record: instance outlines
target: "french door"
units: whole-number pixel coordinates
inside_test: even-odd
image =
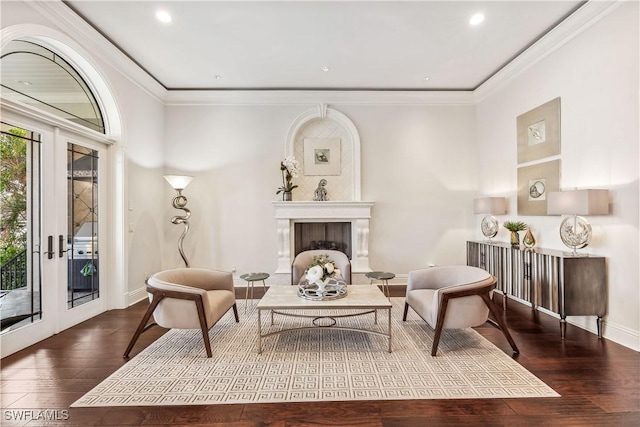
[[[14,145],[15,151],[9,151],[11,158],[3,152],[3,174],[8,167],[14,167],[14,182],[24,181],[24,200],[16,200],[11,212],[3,206],[2,316],[3,326],[0,336],[3,357],[105,311],[107,307],[103,268],[108,260],[100,259],[106,234],[106,222],[103,214],[106,189],[101,176],[106,164],[106,149],[104,144],[72,130],[58,128],[28,117],[3,113],[2,122],[3,150]],[[15,199],[18,193],[3,183],[3,198]],[[16,236],[21,238],[13,239],[11,253],[6,253],[5,240]]]

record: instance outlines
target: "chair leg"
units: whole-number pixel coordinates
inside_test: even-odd
[[[442,297],[439,309],[434,336],[431,354],[431,356],[436,357],[437,349],[443,328],[447,308],[448,304],[448,298],[446,294],[441,296]]]
[[[516,345],[508,330],[507,326],[503,318],[503,314],[498,311],[493,304],[489,296],[485,294],[480,295],[494,317],[499,327],[512,348],[512,349],[515,354],[519,354],[519,350]]]
[[[233,309],[234,314],[236,322],[237,324],[239,321],[238,310],[235,302],[232,307]]]
[[[130,353],[140,336],[147,328],[146,326],[149,319],[155,310],[160,301],[165,297],[159,296],[154,295],[152,301],[140,322],[123,356],[124,358],[128,358]]]
[[[403,317],[403,321],[406,321],[408,313],[408,310],[409,306],[407,302],[405,302]]]
[[[202,299],[198,297],[195,301],[202,333],[204,343],[206,351],[207,357],[210,358],[212,357],[212,352],[208,332],[208,327]]]

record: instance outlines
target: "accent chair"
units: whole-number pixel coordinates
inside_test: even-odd
[[[496,324],[489,319],[489,313],[492,313],[498,326],[502,331],[516,355],[519,351],[508,330],[502,314],[495,306],[491,299],[493,290],[496,285],[496,278],[483,269],[469,266],[437,266],[409,272],[406,293],[403,321],[406,322],[409,306],[435,330],[431,354],[435,357],[443,329],[456,329],[479,326],[487,321]]]
[[[123,357],[128,358],[130,352],[141,334],[153,326],[158,325],[165,328],[188,329],[201,329],[207,357],[212,357],[211,347],[208,332],[228,310],[232,308],[234,313],[236,322],[239,322],[234,290],[232,274],[227,272],[213,270],[192,268],[179,268],[159,272],[151,276],[147,281],[147,290],[150,300],[150,304],[141,321],[125,352]],[[155,322],[147,325],[152,314]]]

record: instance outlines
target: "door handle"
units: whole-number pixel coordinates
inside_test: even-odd
[[[67,250],[62,248],[65,246],[64,241],[64,237],[63,235],[59,235],[59,257],[61,258],[63,257],[65,252],[67,252]]]
[[[51,234],[47,239],[47,251],[44,253],[46,254],[48,259],[52,259],[54,257],[53,244],[53,237]]]

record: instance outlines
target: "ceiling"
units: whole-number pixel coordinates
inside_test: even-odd
[[[64,2],[168,90],[206,89],[379,90],[474,90],[480,85],[585,3],[581,1],[337,1],[227,1],[85,1],[73,0]],[[485,15],[484,21],[473,27],[468,21],[478,11]],[[160,9],[172,16],[171,23],[160,22],[155,16]]]

